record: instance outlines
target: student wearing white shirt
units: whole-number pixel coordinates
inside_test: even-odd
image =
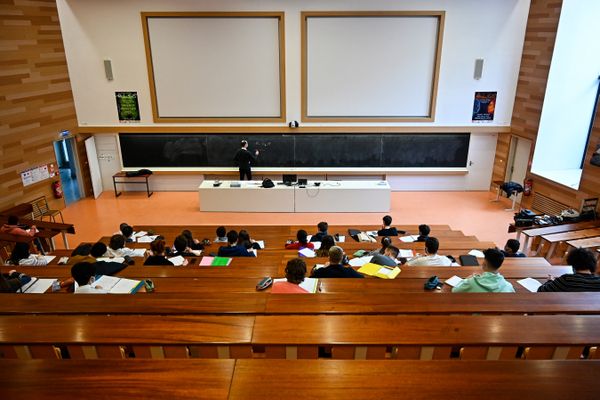
[[[428,237],[425,242],[425,251],[426,255],[422,256],[416,257],[407,262],[407,266],[452,266],[452,261],[447,257],[438,255],[437,252],[439,248],[439,242],[437,238],[433,237]]]
[[[125,247],[126,238],[120,234],[116,234],[111,237],[107,251],[104,256],[107,257],[121,257],[128,256],[132,257],[134,254],[134,250],[129,248]]]
[[[108,293],[108,291],[99,286],[94,286],[95,276],[96,269],[94,264],[84,262],[73,265],[71,269],[71,274],[78,286],[75,290],[75,294],[104,294]]]

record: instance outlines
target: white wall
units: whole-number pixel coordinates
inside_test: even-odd
[[[352,1],[318,0],[61,0],[57,1],[69,71],[79,123],[83,126],[118,126],[114,91],[138,91],[142,125],[153,125],[140,11],[285,11],[287,106],[287,120],[300,120],[300,11],[371,10],[446,10],[446,17],[437,102],[436,120],[432,123],[407,123],[401,125],[428,126],[470,126],[474,91],[498,91],[495,121],[490,125],[507,126],[510,122],[530,0],[483,1],[479,0],[356,0]],[[474,62],[475,58],[485,58],[482,80],[473,80]],[[112,59],[115,80],[111,82],[106,80],[102,64],[103,59]]]

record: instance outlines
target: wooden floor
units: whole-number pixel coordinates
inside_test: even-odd
[[[63,212],[66,221],[75,223],[76,234],[68,236],[70,243],[75,244],[84,241],[93,241],[117,231],[120,222],[126,222],[132,225],[263,225],[294,225],[303,224],[316,226],[319,221],[324,220],[333,225],[361,224],[366,225],[379,225],[383,215],[378,213],[222,213],[200,212],[197,192],[155,192],[149,199],[144,192],[127,192],[115,199],[113,191],[106,191],[96,200],[88,198],[69,205]],[[492,202],[496,193],[486,192],[393,192],[390,213],[394,219],[394,223],[399,225],[424,223],[449,225],[453,229],[462,231],[467,235],[473,235],[482,241],[489,241],[502,245],[515,234],[507,234],[507,226],[512,221],[513,213],[504,210],[510,206],[503,198],[501,202]],[[57,239],[57,246],[61,247],[61,240]]]

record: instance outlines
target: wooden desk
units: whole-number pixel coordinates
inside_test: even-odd
[[[600,228],[589,228],[591,229],[578,230],[546,235],[541,235],[542,239],[547,241],[551,244],[545,258],[551,259],[557,246],[561,242],[566,242],[571,240],[588,238],[593,237],[600,236]]]
[[[522,247],[523,252],[526,252],[529,245],[529,239],[544,235],[553,234],[577,230],[600,227],[600,220],[593,220],[582,222],[569,224],[565,224],[542,227],[529,229],[523,231],[525,238]],[[539,250],[539,246],[536,250],[536,255]]]
[[[591,237],[593,238],[589,238],[567,241],[566,244],[574,248],[591,248],[600,247],[600,237]]]
[[[73,224],[65,223],[61,223],[38,220],[26,219],[21,218],[18,223],[32,226],[30,225],[35,225],[40,232],[35,237],[50,238],[59,233],[62,234],[63,239],[65,246],[65,248],[69,249],[68,240],[66,234],[75,234],[75,229]],[[0,215],[0,224],[5,224],[8,220],[8,216],[4,215]],[[52,238],[51,246],[53,249],[55,248],[54,243]],[[55,234],[50,233],[54,232]]]
[[[147,193],[147,197],[149,197],[154,193],[149,191],[149,182],[148,180],[151,174],[145,174],[134,176],[127,176],[125,172],[118,172],[112,176],[115,195],[115,197],[119,197],[122,193],[117,191],[117,184],[142,184],[146,186]],[[136,180],[136,178],[140,178],[145,180]],[[121,178],[121,180],[117,179]]]
[[[229,394],[229,399],[382,399],[392,399],[403,398],[419,400],[436,399],[479,399],[483,397],[493,399],[543,399],[596,398],[600,388],[600,361],[583,362],[542,360],[537,361],[391,361],[329,360],[325,361],[303,360],[237,360],[233,380]]]
[[[4,399],[56,399],[60,400],[76,398],[94,399],[121,398],[136,399],[159,398],[182,399],[227,399],[229,389],[233,376],[235,360],[194,360],[31,360],[27,361],[13,360],[1,360],[2,374],[0,374],[0,391]]]

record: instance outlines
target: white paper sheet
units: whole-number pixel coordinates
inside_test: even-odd
[[[474,256],[478,258],[483,258],[485,257],[483,252],[479,250],[473,249],[467,254]]]
[[[115,277],[114,276],[102,275],[101,277],[94,281],[95,282],[91,285],[95,287],[99,286],[108,292],[116,285],[121,278]]]
[[[202,250],[191,250],[192,253],[196,256],[200,256],[202,254]]]
[[[305,278],[303,279],[305,280],[298,285],[309,293],[316,293],[318,288],[318,279],[314,278]],[[276,278],[278,279],[273,279],[273,283],[280,282],[286,282],[286,278]]]
[[[49,263],[57,256],[47,255],[42,256],[46,259],[47,263]]]
[[[316,256],[315,252],[311,249],[307,248],[303,248],[305,249],[299,250],[299,254],[305,256],[303,257],[312,258],[316,257]]]
[[[256,240],[255,243],[256,243],[261,247],[259,248],[263,249],[265,248],[265,244],[263,240]]]
[[[172,257],[167,259],[172,262],[175,266],[182,266],[185,260],[184,257],[180,256],[175,256],[177,257]]]
[[[144,257],[145,255],[146,249],[141,248],[143,249],[135,248],[137,249],[131,249],[133,250],[132,255],[132,257]]]
[[[314,250],[316,250],[320,249],[321,245],[321,242],[319,241],[317,242],[312,242],[314,246]]]
[[[378,272],[380,274],[384,274],[382,275],[389,276],[393,271],[393,270],[389,268],[382,267]]]
[[[148,232],[144,231],[140,231],[138,232],[134,232],[132,235],[132,237],[138,238],[144,236],[146,236]]]
[[[401,242],[410,243],[414,242],[418,239],[418,235],[411,235],[407,236],[400,237]]]
[[[307,235],[307,241],[310,242],[312,237],[312,235]]]
[[[364,256],[362,257],[354,258],[350,260],[349,261],[349,265],[353,267],[360,267],[370,262],[373,257],[374,256]]]
[[[314,269],[316,270],[322,268],[326,267],[325,266],[325,264],[315,264]]]
[[[410,258],[414,257],[414,254],[412,250],[408,249],[399,249],[399,252],[398,257],[405,258]]]
[[[152,236],[144,236],[137,238],[137,242],[140,243],[150,243],[154,241],[158,236],[159,235],[154,235]]]
[[[371,236],[378,236],[377,233],[379,231],[374,230],[376,231],[366,231],[367,234]]]
[[[341,243],[345,242],[345,236],[343,235],[338,235],[338,237],[337,242]]]
[[[96,261],[115,262],[120,263],[124,263],[124,261],[125,261],[123,257],[116,257],[112,258],[106,257],[99,257],[101,258],[96,258]]]
[[[57,279],[45,278],[43,279],[36,279],[34,283],[30,285],[25,289],[23,289],[23,292],[29,294],[38,294],[45,293],[52,285],[56,280]]]
[[[445,281],[445,283],[449,285],[450,286],[454,287],[460,283],[463,279],[455,275]]]
[[[518,283],[529,291],[532,292],[537,292],[537,290],[542,284],[542,283],[532,278],[526,278],[524,279],[518,280],[517,283]]]

